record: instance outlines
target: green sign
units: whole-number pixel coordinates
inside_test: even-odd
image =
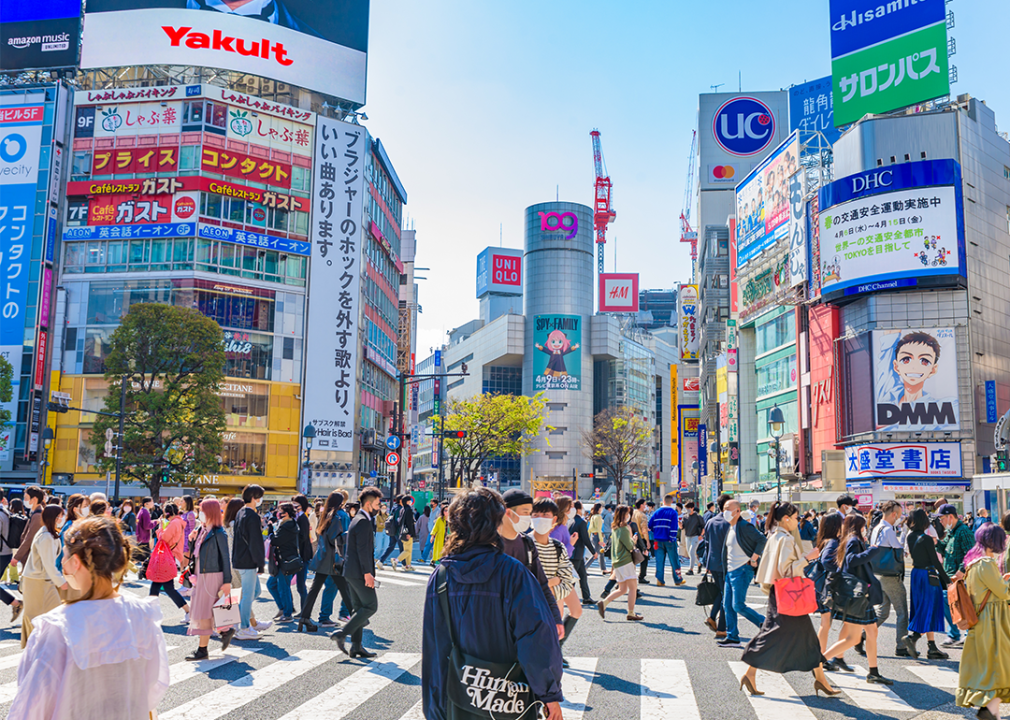
[[[832,63],[834,119],[836,127],[849,124],[869,113],[875,114],[884,113],[949,94],[949,84],[946,23],[941,22],[835,59]]]

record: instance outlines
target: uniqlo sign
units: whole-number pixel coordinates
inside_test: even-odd
[[[599,312],[635,313],[639,308],[639,278],[638,274],[600,273],[599,278]]]

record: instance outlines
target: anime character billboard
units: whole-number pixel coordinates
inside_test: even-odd
[[[954,327],[928,329],[880,330],[873,332],[874,364],[874,386],[876,397],[876,427],[878,431],[943,431],[959,429],[959,408],[956,340]]]
[[[534,392],[557,389],[566,390],[581,390],[581,352],[577,352],[581,347],[582,324],[583,320],[581,316],[552,314],[535,316],[533,337],[534,347],[533,360]]]

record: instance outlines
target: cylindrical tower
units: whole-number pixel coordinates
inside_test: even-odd
[[[592,209],[582,204],[566,202],[548,202],[527,207],[525,214],[525,286],[524,290],[525,342],[523,373],[523,390],[528,396],[543,391],[548,401],[548,423],[556,429],[544,434],[535,445],[539,449],[524,461],[523,481],[527,484],[534,479],[570,480],[573,476],[591,472],[593,465],[582,449],[582,432],[591,428],[593,419],[593,364],[590,329],[594,298],[594,253]]]

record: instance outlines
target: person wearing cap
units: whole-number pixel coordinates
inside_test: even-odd
[[[549,606],[556,625],[559,639],[564,638],[564,627],[559,608],[541,563],[534,539],[527,534],[532,524],[533,498],[527,493],[518,488],[511,488],[501,496],[507,510],[498,528],[502,543],[502,552],[519,561],[533,574]]]
[[[941,506],[938,512],[938,518],[945,532],[942,540],[937,544],[943,559],[944,572],[954,581],[964,578],[963,564],[965,556],[975,543],[974,535],[969,527],[959,518],[956,507],[949,503]],[[949,606],[944,602],[945,617],[949,623],[948,641],[942,643],[942,647],[958,647],[961,643],[960,630],[951,621],[949,614]]]

